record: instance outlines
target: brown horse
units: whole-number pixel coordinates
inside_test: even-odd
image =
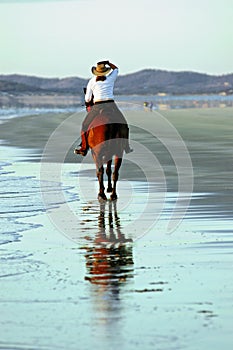
[[[110,198],[112,201],[117,199],[116,187],[119,175],[119,170],[121,166],[122,162],[123,154],[125,148],[126,140],[124,137],[125,133],[124,134],[123,129],[124,125],[122,124],[112,122],[110,113],[109,115],[106,111],[102,110],[89,126],[87,140],[88,140],[88,144],[91,150],[92,156],[96,166],[97,177],[99,182],[99,189],[98,200],[108,200],[105,194],[104,179],[104,164],[106,164],[106,171],[108,184],[107,191],[109,193],[111,193]],[[111,168],[113,159],[114,161],[114,169],[112,174],[112,168]]]

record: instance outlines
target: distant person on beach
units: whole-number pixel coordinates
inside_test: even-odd
[[[124,138],[128,140],[129,136],[129,130],[127,122],[125,118],[118,108],[114,101],[113,88],[114,90],[114,84],[118,75],[118,67],[112,63],[108,61],[99,61],[96,67],[92,67],[92,72],[94,76],[90,79],[85,90],[85,104],[86,104],[88,113],[84,120],[82,124],[81,137],[82,141],[79,149],[76,150],[76,153],[85,156],[87,153],[89,148],[87,140],[87,136],[88,128],[91,123],[98,114],[102,111],[106,110],[106,112],[112,116],[113,123],[117,123],[122,124],[122,129],[124,136]],[[125,152],[128,153],[133,152],[127,141],[125,148]]]
[[[153,102],[151,101],[150,103],[146,101],[143,103],[144,107],[145,112],[146,111],[150,110],[151,112],[153,109]]]
[[[145,112],[147,110],[148,106],[148,102],[146,100],[143,104]]]

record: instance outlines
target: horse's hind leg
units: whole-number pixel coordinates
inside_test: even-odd
[[[117,198],[116,187],[119,175],[119,170],[121,166],[122,162],[122,158],[116,156],[115,159],[115,165],[113,175],[113,188],[111,196],[110,195],[111,200],[116,200]]]
[[[107,192],[110,193],[113,191],[111,179],[112,172],[111,167],[112,163],[112,159],[108,161],[107,164],[106,171],[108,182]]]
[[[105,189],[104,184],[103,177],[104,173],[104,169],[103,164],[102,166],[97,168],[97,176],[99,183],[99,190],[98,199],[101,200],[107,200],[107,198],[104,192]]]

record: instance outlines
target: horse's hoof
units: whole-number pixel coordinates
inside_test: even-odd
[[[111,195],[110,198],[112,201],[117,200],[117,198],[118,198],[116,193],[115,193]]]
[[[112,187],[108,187],[107,189],[107,193],[112,193],[113,189]]]

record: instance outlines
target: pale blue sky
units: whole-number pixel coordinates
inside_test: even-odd
[[[145,68],[149,68],[173,70],[189,70],[213,74],[233,73],[233,27],[232,23],[233,13],[233,0],[110,0],[4,0],[0,0],[0,41],[1,45],[0,60],[0,74],[6,74],[17,73],[53,77],[77,76],[87,78],[91,75],[89,68],[99,60],[108,59],[120,67],[120,75],[138,71]]]

